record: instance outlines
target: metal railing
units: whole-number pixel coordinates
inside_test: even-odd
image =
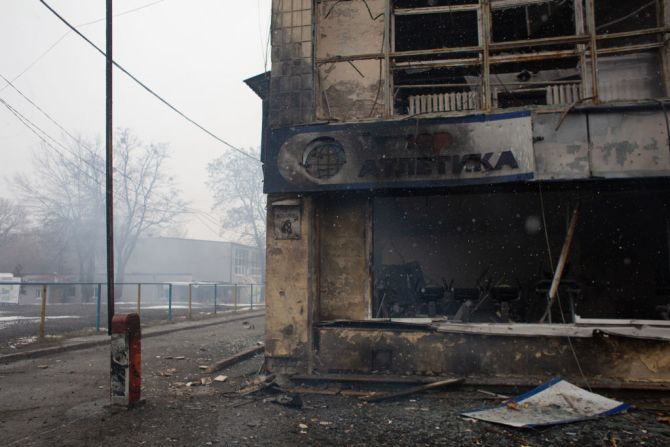
[[[39,323],[37,338],[42,339],[47,338],[47,328],[51,334],[102,331],[101,322],[107,322],[106,293],[106,282],[11,282],[0,281],[0,287],[19,286],[18,302],[0,302],[0,343],[8,340],[34,337],[35,323]],[[135,312],[141,315],[143,325],[167,320],[204,318],[226,312],[249,311],[265,307],[265,290],[262,284],[235,284],[215,282],[135,282],[131,283],[115,283],[115,313]]]

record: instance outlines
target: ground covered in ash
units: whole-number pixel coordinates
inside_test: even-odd
[[[243,396],[237,392],[254,382],[262,368],[262,357],[258,356],[218,373],[206,374],[201,367],[254,344],[262,338],[262,317],[147,339],[143,351],[144,404],[135,409],[113,412],[107,407],[108,349],[95,348],[0,366],[0,430],[4,438],[3,445],[56,445],[63,446],[108,445],[186,446],[195,445],[248,446],[287,446],[302,445],[325,446],[425,446],[432,445],[465,446],[489,445],[494,446],[670,446],[670,425],[663,422],[663,410],[670,406],[670,395],[610,395],[642,407],[613,417],[538,430],[514,429],[462,418],[459,412],[497,403],[497,399],[471,388],[457,388],[370,404],[357,397],[361,389],[344,387],[344,392],[352,395],[324,395],[304,394],[290,402],[291,407],[274,402],[280,394],[267,389]],[[339,388],[332,384],[319,386],[320,392],[331,392]],[[213,381],[220,374],[228,376],[224,382]],[[508,393],[513,390],[488,390]]]

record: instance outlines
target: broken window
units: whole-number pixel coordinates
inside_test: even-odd
[[[586,99],[597,98],[604,101],[646,99],[666,96],[661,67],[665,31],[661,0],[493,0],[487,6],[472,0],[428,0],[422,1],[394,0],[391,24],[390,66],[394,114],[405,115],[482,110],[534,106],[550,107],[576,104]],[[598,49],[594,58],[591,51],[593,45]]]
[[[619,100],[632,100],[665,97],[661,73],[661,62],[659,48],[664,47],[663,34],[659,34],[663,23],[659,15],[663,9],[658,1],[638,0],[615,1],[607,0],[595,0],[595,25],[598,36],[598,96],[602,101]],[[587,71],[591,70],[591,61],[587,58],[586,65]],[[586,79],[587,88],[592,89],[591,79]]]
[[[394,5],[392,51],[395,57],[393,65],[394,107],[396,113],[414,115],[424,113],[481,110],[481,64],[479,55],[481,48],[480,7],[478,2],[470,0],[448,1],[424,1],[414,2],[395,0]]]
[[[553,322],[574,321],[576,315],[585,318],[640,319],[667,319],[670,302],[670,190],[628,191],[611,187],[600,190],[546,191],[541,195],[536,191],[504,191],[404,197],[379,197],[374,200],[373,245],[374,292],[371,313],[373,318],[445,317],[449,321],[538,323],[546,309],[548,293],[574,208],[579,207],[576,229],[563,275],[559,283],[559,299],[552,308]],[[620,218],[629,215],[640,216],[635,222]]]

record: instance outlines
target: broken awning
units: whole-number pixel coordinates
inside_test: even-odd
[[[559,378],[555,378],[534,389],[492,408],[471,411],[460,414],[465,417],[521,428],[530,428],[569,423],[613,415],[627,410],[630,405],[587,391]]]

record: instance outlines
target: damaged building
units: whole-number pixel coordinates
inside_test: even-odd
[[[555,375],[604,387],[663,388],[670,385],[670,122],[668,118],[670,1],[657,0],[274,0],[272,8],[272,71],[246,81],[264,100],[262,158],[268,195],[266,361],[270,371],[327,377],[334,374],[457,375],[477,384],[535,384]]]

